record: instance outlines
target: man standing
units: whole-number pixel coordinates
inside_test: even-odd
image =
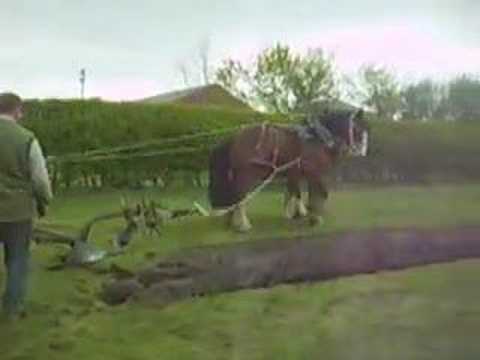
[[[2,304],[4,314],[8,317],[14,317],[21,313],[26,292],[30,252],[30,245],[33,229],[33,220],[37,212],[42,217],[45,213],[47,205],[52,196],[45,160],[38,142],[32,133],[17,123],[23,116],[23,105],[20,97],[11,93],[1,93],[0,98],[0,247],[3,243],[4,251],[4,260],[6,268],[6,286]]]

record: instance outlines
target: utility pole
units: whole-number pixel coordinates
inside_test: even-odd
[[[86,72],[84,68],[83,67],[80,71],[80,76],[81,94],[81,99],[84,99],[85,91]]]

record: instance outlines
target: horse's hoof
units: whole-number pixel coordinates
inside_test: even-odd
[[[302,201],[300,201],[298,205],[298,211],[297,215],[302,218],[307,216],[308,215],[308,211],[306,207]]]
[[[297,214],[297,205],[296,200],[295,198],[291,198],[286,202],[285,209],[285,217],[289,220],[291,220],[295,218]]]
[[[236,232],[241,233],[246,233],[250,231],[252,227],[250,224],[241,224],[233,226],[233,228]]]
[[[312,226],[320,226],[324,224],[324,220],[322,216],[310,216],[309,220],[309,224]]]
[[[307,216],[308,212],[302,200],[300,199],[295,198],[291,198],[287,203],[285,207],[285,215],[286,219],[290,220],[294,220],[302,218]]]

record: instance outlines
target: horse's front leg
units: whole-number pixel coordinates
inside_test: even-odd
[[[287,219],[294,219],[300,217],[305,217],[307,214],[307,210],[305,205],[302,200],[300,185],[300,174],[296,172],[289,172],[287,175],[287,191],[285,197],[285,215]]]
[[[235,180],[235,190],[238,196],[239,203],[236,204],[232,210],[230,220],[230,224],[235,231],[242,232],[247,232],[253,228],[247,215],[247,205],[245,202],[241,202],[260,183],[264,175],[263,173],[258,170],[255,166],[247,166],[239,170],[235,171],[236,175]]]
[[[239,232],[248,232],[252,227],[247,215],[247,209],[246,204],[241,203],[243,204],[236,205],[232,212],[231,217],[231,225],[233,229]]]
[[[308,204],[309,216],[309,220],[311,225],[323,224],[324,205],[328,197],[328,192],[323,182],[319,179],[312,180],[308,180],[308,188],[309,200]]]

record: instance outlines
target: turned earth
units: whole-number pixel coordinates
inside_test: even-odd
[[[313,238],[275,239],[198,248],[166,258],[128,278],[124,278],[105,284],[101,297],[109,304],[119,304],[129,301],[139,301],[164,305],[187,298],[243,289],[269,287],[282,283],[319,281],[357,274],[400,269],[429,264],[453,261],[458,259],[480,257],[480,225],[447,229],[383,229],[354,232],[347,232]]]

